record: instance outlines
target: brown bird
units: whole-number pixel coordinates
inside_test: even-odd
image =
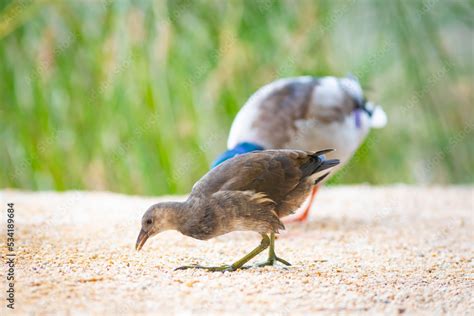
[[[305,200],[312,187],[324,179],[330,172],[321,175],[320,172],[335,166],[340,162],[336,159],[326,160],[324,154],[332,151],[332,149],[315,152],[292,150],[266,150],[239,155],[226,161],[210,171],[194,185],[191,193],[185,202],[164,202],[153,205],[143,214],[142,227],[136,242],[136,249],[140,250],[148,238],[166,230],[176,230],[187,236],[202,240],[208,239],[234,231],[255,231],[262,236],[261,244],[245,256],[232,264],[214,267],[208,267],[197,265],[184,266],[176,269],[199,268],[214,271],[233,271],[242,267],[250,260],[269,247],[268,260],[258,266],[273,265],[278,261],[286,265],[291,265],[286,261],[276,256],[274,246],[275,234],[285,227],[279,219],[293,213]]]

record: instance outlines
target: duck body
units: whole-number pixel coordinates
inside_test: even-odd
[[[228,150],[214,161],[213,167],[233,156],[240,154],[243,150],[278,149],[295,149],[309,151],[324,148],[334,148],[341,163],[338,168],[347,163],[363,141],[372,127],[380,127],[384,125],[386,120],[385,114],[381,108],[366,101],[359,83],[355,78],[349,77],[344,78],[303,76],[291,78],[281,79],[266,85],[253,94],[238,113],[232,125],[227,144]],[[331,152],[327,158],[331,158],[335,155]]]

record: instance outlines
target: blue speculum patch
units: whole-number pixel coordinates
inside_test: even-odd
[[[225,161],[236,156],[237,155],[246,153],[258,150],[262,150],[265,149],[261,146],[253,143],[246,142],[242,142],[242,143],[237,144],[234,148],[226,151],[215,159],[211,166],[211,168],[213,168]]]

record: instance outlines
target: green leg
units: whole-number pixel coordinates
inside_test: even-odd
[[[174,270],[197,269],[203,269],[214,272],[217,271],[234,271],[243,267],[245,263],[246,263],[256,256],[264,250],[271,244],[268,236],[262,233],[262,239],[260,245],[243,257],[235,262],[231,265],[226,265],[215,267],[209,267],[198,265],[192,265],[179,267]]]
[[[262,263],[258,264],[259,267],[268,266],[268,265],[273,266],[277,261],[282,263],[287,266],[291,266],[291,264],[285,260],[276,256],[275,251],[275,247],[274,242],[275,244],[275,234],[271,232],[270,236],[269,255],[267,261],[266,261]]]

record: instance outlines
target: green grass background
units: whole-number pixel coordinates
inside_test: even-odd
[[[247,98],[264,84],[281,77],[305,75],[344,75],[350,72],[359,76],[369,98],[383,105],[389,117],[386,129],[373,131],[349,165],[332,179],[331,183],[472,183],[474,163],[473,43],[474,1],[340,1],[259,1],[54,1],[0,0],[0,187],[42,190],[91,189],[140,194],[185,193],[208,170],[210,162],[223,150],[232,120]]]

